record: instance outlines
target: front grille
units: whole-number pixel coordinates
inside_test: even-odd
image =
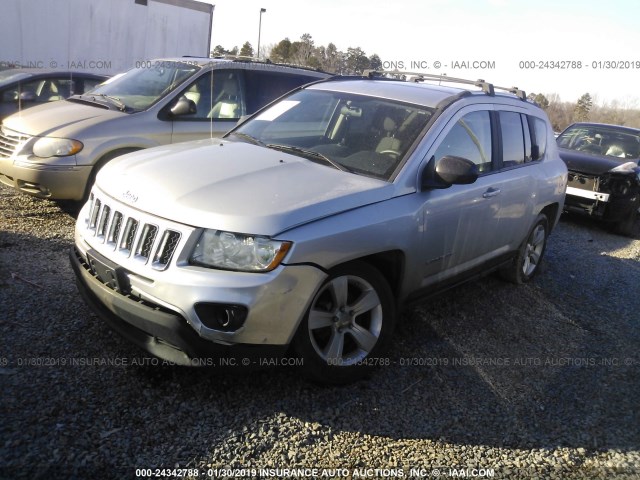
[[[0,131],[0,158],[10,158],[13,154],[18,152],[26,142],[32,138],[31,136],[16,132],[3,127]]]
[[[165,226],[160,226],[163,222],[150,216],[118,204],[108,199],[96,198],[92,193],[88,217],[86,224],[87,230],[91,232],[99,242],[103,243],[113,251],[125,257],[147,264],[151,260],[150,264],[153,269],[160,270],[166,269],[177,249],[182,234],[179,230]]]

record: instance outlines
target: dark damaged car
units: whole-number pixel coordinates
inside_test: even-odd
[[[575,123],[562,132],[557,139],[560,155],[567,165],[569,173],[565,204],[565,210],[583,213],[611,224],[616,232],[625,235],[633,235],[640,205],[640,130],[623,126],[591,123]]]

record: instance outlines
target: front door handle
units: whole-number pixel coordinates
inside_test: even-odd
[[[494,197],[500,194],[501,190],[498,188],[491,187],[486,191],[482,194],[483,198],[489,198]]]

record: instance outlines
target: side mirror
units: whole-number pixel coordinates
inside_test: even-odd
[[[193,114],[197,112],[196,104],[191,100],[183,96],[182,96],[170,110],[171,116],[178,116],[190,114]]]
[[[433,156],[423,174],[422,185],[423,189],[432,188],[436,188],[443,189],[455,184],[472,184],[478,179],[478,170],[476,164],[465,158],[454,156],[444,156],[436,163]]]

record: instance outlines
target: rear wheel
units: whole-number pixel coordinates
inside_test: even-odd
[[[527,238],[523,243],[520,248],[517,255],[510,264],[500,270],[500,273],[503,278],[514,283],[519,284],[525,283],[531,280],[538,272],[545,252],[549,228],[548,218],[543,214],[539,214]]]
[[[370,368],[386,363],[379,356],[382,352],[393,330],[395,319],[395,307],[390,287],[378,270],[363,262],[355,262],[335,268],[315,295],[307,312],[293,340],[293,350],[303,358],[304,371],[310,379],[323,383],[341,384],[354,381],[362,377]]]

